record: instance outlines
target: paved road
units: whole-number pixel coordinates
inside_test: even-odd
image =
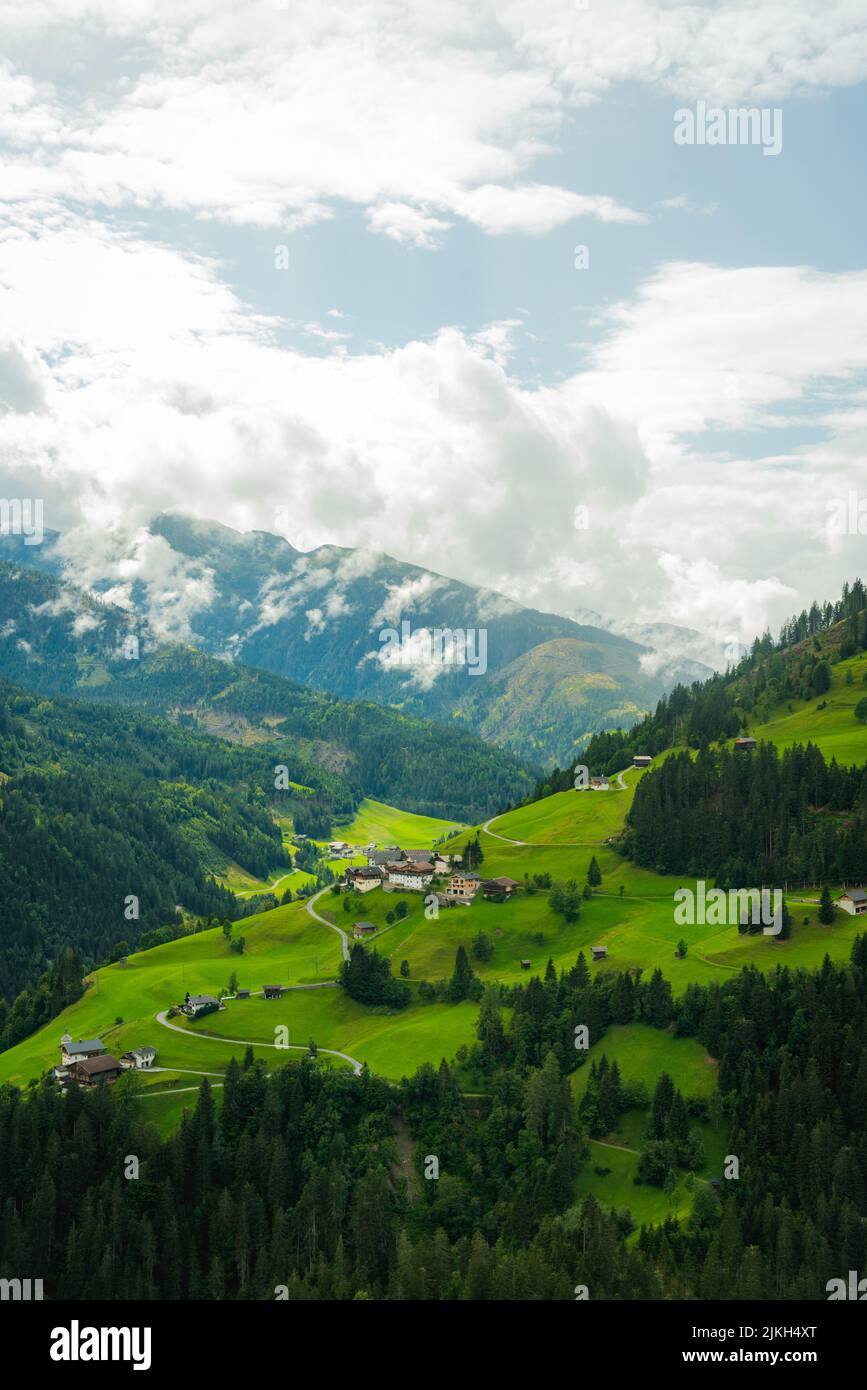
[[[501,835],[491,830],[490,825],[506,813],[502,813],[489,819],[481,828],[488,834],[506,843],[518,846],[527,846],[528,842],[513,839]],[[623,780],[623,775],[621,771],[617,776],[620,790],[628,791],[629,787]],[[563,847],[560,843],[551,845],[539,843],[533,843],[528,846],[535,848],[554,847]],[[584,842],[569,842],[579,844]]]
[[[494,821],[502,817],[498,815],[489,819],[481,828],[491,836],[512,845],[523,845],[526,843],[521,841],[502,836],[497,833],[490,830],[490,826]]]
[[[314,919],[337,933],[341,936],[343,960],[348,961],[350,957],[349,944],[347,933],[342,929],[319,914],[315,909],[314,904],[326,893],[330,892],[330,887],[325,887],[307,901],[307,911]]]
[[[189,1037],[205,1038],[244,1047],[248,1045],[270,1047],[280,1051],[291,1050],[309,1051],[307,1045],[287,1044],[283,1046],[273,1043],[249,1039],[229,1038],[202,1032],[192,1033],[190,1029],[180,1026],[169,1021],[166,1016],[167,1010],[156,1014],[156,1020],[165,1027]],[[358,1060],[343,1052],[318,1046],[319,1052],[338,1057],[348,1062],[353,1068],[356,1074],[360,1074],[363,1065]]]
[[[149,1073],[154,1072],[169,1072],[175,1074],[186,1075],[209,1076],[221,1076],[224,1074],[220,1072],[205,1071],[172,1066],[166,1067],[153,1065],[146,1069]]]

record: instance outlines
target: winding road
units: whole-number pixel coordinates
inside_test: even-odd
[[[190,1036],[228,1043],[243,1047],[249,1045],[254,1047],[263,1046],[282,1051],[287,1050],[299,1050],[305,1052],[309,1050],[306,1045],[294,1044],[279,1045],[274,1043],[248,1039],[229,1038],[202,1032],[193,1032],[189,1029],[170,1022],[167,1017],[167,1010],[156,1013],[156,1020],[166,1028],[180,1033],[189,1038]],[[357,1076],[362,1070],[362,1063],[348,1054],[340,1051],[322,1047],[317,1047],[318,1052],[337,1057],[349,1063]],[[170,1070],[180,1070],[175,1067]]]
[[[523,846],[526,842],[521,841],[502,836],[497,833],[489,829],[492,822],[502,817],[500,814],[489,819],[482,827],[483,831],[491,836],[509,844]]]
[[[327,886],[311,897],[306,904],[306,910],[315,920],[336,932],[341,936],[343,960],[348,961],[350,957],[348,937],[345,931],[319,914],[315,909],[314,904],[326,893],[331,891]]]

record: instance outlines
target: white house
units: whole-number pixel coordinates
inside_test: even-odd
[[[121,1065],[128,1069],[148,1069],[154,1064],[156,1056],[156,1049],[149,1045],[145,1045],[124,1054],[120,1059]]]
[[[68,1031],[63,1034],[60,1045],[61,1053],[61,1065],[66,1068],[75,1062],[103,1055],[107,1049],[98,1039],[72,1041]]]
[[[392,863],[387,866],[388,882],[393,885],[419,890],[427,886],[433,878],[433,865],[429,863],[417,863],[406,861],[401,863]]]
[[[861,915],[867,913],[867,892],[862,888],[853,888],[846,891],[837,901],[837,906],[851,915]]]
[[[345,876],[346,887],[354,889],[359,892],[364,893],[376,888],[382,883],[384,873],[381,869],[369,866],[348,867]]]

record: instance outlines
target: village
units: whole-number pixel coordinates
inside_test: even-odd
[[[53,1076],[63,1090],[71,1084],[88,1086],[114,1081],[125,1072],[148,1069],[154,1065],[157,1056],[155,1047],[145,1045],[124,1053],[119,1060],[110,1054],[105,1044],[98,1039],[73,1041],[67,1030],[60,1041],[60,1064],[53,1069]]]
[[[433,886],[435,890],[429,895],[441,907],[469,906],[480,892],[487,900],[504,901],[513,896],[519,887],[517,881],[506,876],[486,878],[471,870],[462,870],[463,855],[443,855],[438,852],[418,849],[404,850],[397,846],[390,846],[380,850],[372,845],[354,849],[342,842],[334,842],[329,847],[333,857],[354,857],[360,852],[367,856],[367,865],[348,865],[340,887],[364,894],[380,887],[387,893],[402,890],[421,893]],[[356,923],[352,933],[357,936],[366,934],[363,929],[371,924]]]

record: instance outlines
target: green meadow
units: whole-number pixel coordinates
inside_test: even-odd
[[[815,904],[790,903],[794,919],[791,938],[783,943],[765,935],[741,936],[734,927],[676,925],[672,897],[680,882],[631,865],[604,842],[621,827],[640,773],[626,772],[627,791],[561,793],[497,819],[490,830],[539,840],[514,846],[481,829],[485,875],[508,874],[523,885],[515,899],[439,909],[438,918],[429,917],[421,893],[372,891],[350,912],[343,911],[344,898],[323,893],[315,904],[322,915],[350,932],[353,920],[370,920],[380,929],[373,944],[392,959],[394,971],[406,959],[411,986],[451,976],[457,947],[465,946],[481,979],[509,983],[528,978],[520,963],[529,959],[533,973],[541,973],[550,957],[557,969],[569,969],[581,950],[590,962],[590,946],[606,946],[607,960],[591,963],[591,970],[661,967],[677,995],[691,982],[706,983],[753,963],[762,969],[817,965],[826,953],[837,960],[847,957],[860,922],[838,911],[832,926],[819,926]],[[244,955],[232,954],[219,929],[188,936],[94,972],[83,998],[30,1038],[0,1057],[0,1079],[26,1083],[57,1062],[59,1037],[67,1026],[74,1037],[101,1036],[115,1053],[146,1042],[158,1048],[160,1065],[183,1071],[222,1070],[238,1048],[253,1042],[270,1067],[282,1060],[272,1044],[276,1024],[287,1026],[291,1042],[303,1048],[312,1036],[320,1047],[343,1052],[391,1078],[410,1072],[423,1060],[437,1062],[474,1038],[473,1008],[414,1003],[403,1013],[385,1016],[356,1004],[337,989],[288,993],[279,1001],[233,1001],[218,1015],[176,1033],[159,1025],[156,1014],[183,999],[185,992],[223,994],[233,971],[241,987],[259,991],[264,984],[296,985],[335,981],[342,957],[339,936],[312,918],[301,901],[238,922],[233,931],[246,939]],[[572,924],[550,910],[547,891],[526,892],[525,876],[546,872],[583,883],[594,853],[604,879]],[[369,802],[360,811],[369,833],[375,816],[386,837],[424,840],[421,830],[445,825]],[[493,952],[485,962],[472,957],[472,941],[480,932],[489,938]],[[385,919],[401,899],[407,904],[407,917],[390,925]],[[685,959],[675,959],[675,947],[683,936],[690,948]],[[219,1043],[210,1033],[233,1040]]]
[[[622,858],[609,842],[621,829],[642,773],[629,768],[609,792],[566,791],[492,819],[489,831],[422,817],[367,799],[351,822],[333,826],[333,839],[421,848],[460,828],[447,847],[456,853],[477,832],[484,852],[483,877],[512,876],[521,887],[513,900],[426,910],[425,894],[377,888],[344,910],[345,897],[326,892],[316,897],[316,912],[349,933],[355,920],[371,921],[379,929],[371,944],[391,959],[395,974],[406,960],[414,1001],[399,1013],[363,1007],[334,986],[341,961],[341,939],[297,901],[235,923],[234,934],[246,938],[244,954],[233,954],[219,929],[198,933],[93,972],[84,997],[32,1037],[0,1056],[0,1081],[27,1084],[57,1063],[59,1038],[67,1027],[74,1038],[98,1035],[115,1054],[146,1042],[157,1047],[159,1071],[146,1075],[139,1105],[163,1135],[170,1134],[196,1099],[202,1073],[209,1074],[217,1105],[222,1102],[221,1078],[232,1056],[240,1060],[248,1044],[270,1070],[304,1054],[310,1041],[346,1058],[319,1051],[319,1065],[348,1067],[357,1061],[395,1082],[426,1062],[436,1065],[475,1040],[476,1005],[421,1004],[417,985],[450,977],[458,947],[463,946],[482,981],[513,984],[546,967],[568,970],[582,950],[592,971],[661,968],[676,995],[692,983],[718,981],[750,964],[762,969],[816,967],[826,955],[845,960],[862,922],[838,911],[831,926],[819,925],[816,901],[788,900],[794,920],[790,940],[740,935],[735,927],[676,925],[673,893],[695,882],[657,875]],[[635,1225],[689,1214],[697,1183],[721,1172],[724,1145],[721,1129],[704,1123],[706,1166],[692,1179],[683,1173],[671,1199],[658,1188],[634,1181],[648,1115],[638,1109],[622,1116],[615,1133],[593,1143],[577,1183],[577,1195],[591,1192],[605,1206],[628,1209]],[[637,1024],[611,1028],[590,1055],[617,1058],[623,1077],[644,1080],[651,1095],[660,1074],[666,1070],[686,1097],[712,1097],[716,1084],[716,1067],[699,1043]],[[867,734],[850,713],[861,693],[861,660],[836,667],[827,711],[785,712],[752,733],[783,744],[810,737],[846,760],[867,757]],[[332,988],[287,991],[280,1000],[232,999],[221,1012],[192,1023],[179,1016],[170,1031],[155,1016],[183,999],[185,992],[223,994],[233,971],[241,988],[332,983]],[[571,924],[550,909],[547,890],[532,890],[534,874],[585,883],[591,856],[596,856],[603,880]],[[271,885],[258,883],[233,865],[223,866],[223,881],[242,893],[299,886],[311,877],[296,872]],[[588,1082],[589,1063],[571,1077],[576,1104]],[[485,961],[474,958],[472,942],[482,932],[493,949]],[[608,958],[593,963],[590,946],[605,946]],[[387,922],[399,902],[406,903],[406,917]],[[674,958],[681,937],[689,944],[685,959]],[[845,684],[845,665],[856,671],[852,687]],[[273,1046],[279,1038],[296,1051]],[[287,844],[292,825],[282,825]]]
[[[724,1126],[711,1120],[696,1126],[702,1134],[706,1162],[692,1178],[680,1170],[677,1190],[669,1196],[661,1188],[637,1181],[639,1152],[646,1140],[649,1109],[633,1109],[622,1115],[614,1132],[590,1143],[590,1153],[577,1180],[578,1196],[593,1195],[600,1203],[616,1210],[627,1208],[636,1229],[643,1224],[660,1223],[670,1216],[688,1218],[698,1184],[722,1174],[725,1145]],[[598,1061],[604,1054],[610,1062],[617,1061],[623,1081],[644,1081],[650,1098],[662,1073],[666,1071],[686,1099],[711,1099],[716,1089],[716,1064],[696,1039],[675,1037],[672,1033],[635,1023],[612,1026],[590,1051],[587,1062],[572,1075],[571,1086],[577,1102],[583,1095],[590,1077],[590,1058]]]
[[[845,765],[863,765],[867,757],[867,725],[855,720],[854,706],[867,695],[867,655],[862,654],[831,666],[832,688],[823,696],[803,702],[790,701],[780,705],[766,722],[749,727],[751,736],[776,743],[781,749],[810,741],[819,746],[826,758],[834,757]],[[853,678],[847,682],[849,672]]]
[[[330,837],[335,840],[345,840],[351,844],[399,845],[405,849],[428,848],[442,837],[462,828],[458,823],[410,813],[366,797],[360,804],[352,820],[334,823]]]
[[[617,1060],[623,1081],[644,1081],[651,1095],[661,1073],[667,1073],[685,1098],[710,1098],[716,1087],[716,1064],[699,1041],[692,1038],[678,1038],[671,1032],[652,1028],[640,1022],[623,1025],[612,1025],[587,1054],[588,1061],[572,1075],[572,1089],[576,1099],[583,1097],[590,1075],[590,1060],[599,1061],[604,1054],[610,1063]]]

